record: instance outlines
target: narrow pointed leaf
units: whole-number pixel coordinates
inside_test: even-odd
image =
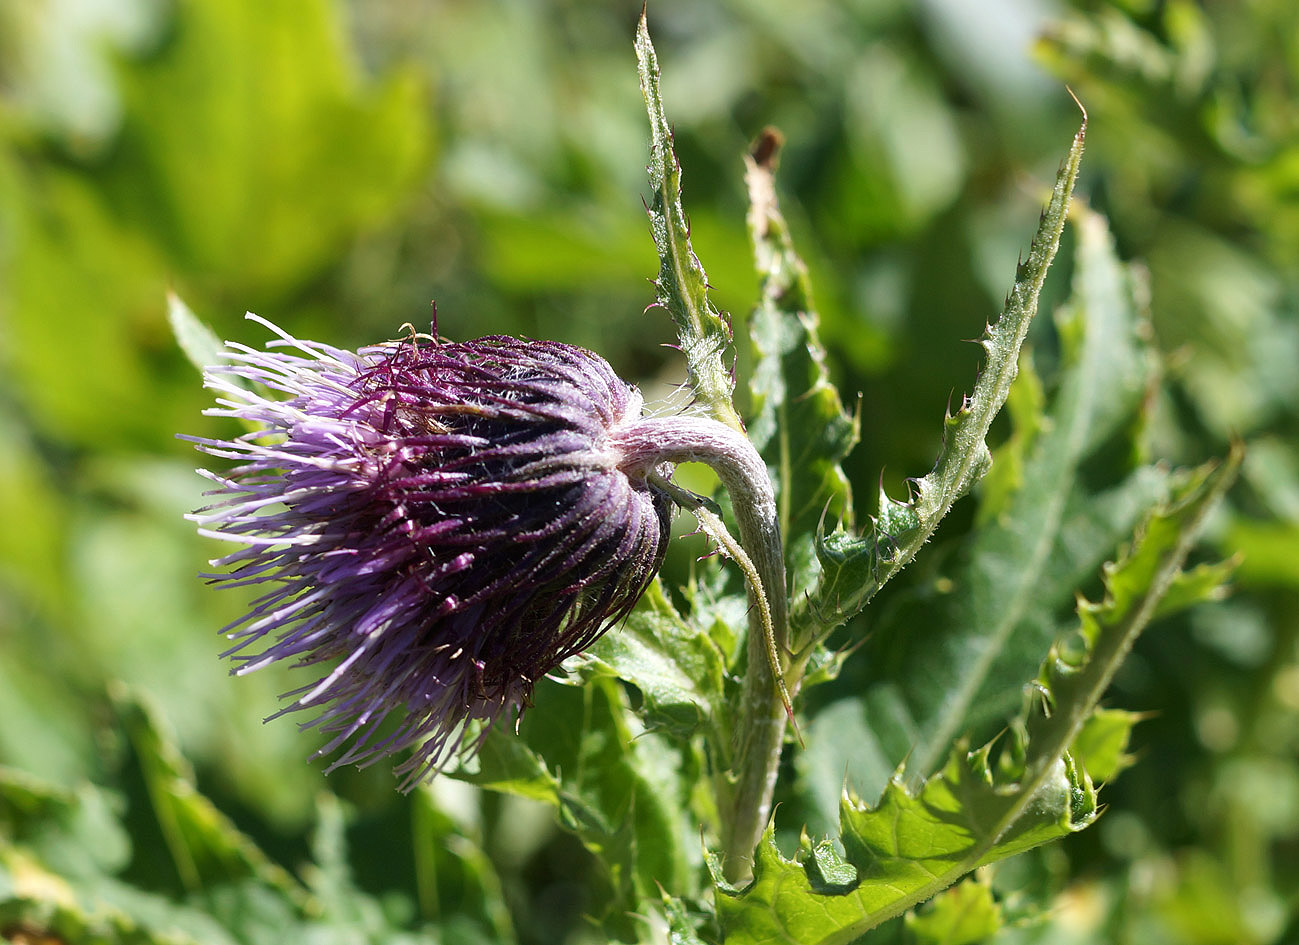
[[[1139,424],[1155,369],[1137,285],[1127,267],[1119,261],[1103,217],[1077,204],[1070,215],[1077,235],[1072,297],[1056,316],[1061,343],[1059,379],[1042,416],[1018,418],[1027,423],[1032,442],[1020,451],[1022,437],[1007,444],[1019,481],[1002,484],[991,498],[997,510],[962,543],[941,581],[921,589],[876,627],[882,643],[875,657],[890,669],[867,696],[867,715],[881,699],[905,708],[905,722],[894,711],[893,723],[923,735],[906,739],[909,771],[921,778],[938,767],[957,737],[1001,724],[1020,707],[1019,684],[1035,671],[1042,654],[1063,629],[1062,617],[1073,604],[1075,591],[1109,557],[1151,507],[1167,496],[1169,475],[1161,466],[1142,467],[1098,480],[1094,467],[1089,481],[1083,477],[1084,465],[1098,466],[1097,452],[1114,440],[1111,452],[1132,453],[1127,433]]]
[[[156,817],[181,880],[188,889],[195,890],[220,883],[251,880],[272,889],[288,901],[301,908],[309,903],[306,890],[284,869],[273,861],[244,833],[195,788],[193,772],[148,702],[120,687],[112,693],[116,710],[133,746]]]
[[[658,304],[665,308],[674,321],[687,365],[692,391],[717,419],[739,429],[741,423],[731,401],[734,381],[725,355],[732,342],[731,326],[709,301],[707,276],[691,245],[689,227],[681,202],[681,170],[673,146],[673,134],[665,114],[660,87],[659,65],[643,13],[635,40],[641,87],[647,108],[651,132],[651,154],[648,170],[653,195],[648,208],[652,234],[660,257],[660,269],[656,283]]]
[[[753,397],[753,414],[748,425],[750,437],[774,473],[787,563],[795,589],[809,586],[819,567],[814,554],[814,538],[821,520],[852,525],[852,491],[840,464],[859,440],[859,419],[845,411],[838,391],[830,381],[805,264],[796,251],[776,195],[775,178],[778,136],[768,129],[745,161],[750,206],[748,220],[762,296],[750,317],[749,330],[756,356],[750,386]]]
[[[177,342],[189,360],[201,373],[207,368],[224,362],[225,346],[213,330],[198,318],[184,301],[175,292],[168,292],[167,299],[169,323]]]
[[[911,561],[956,500],[968,492],[989,467],[991,459],[985,436],[1006,399],[1018,368],[1019,353],[1037,308],[1041,289],[1058,247],[1082,156],[1086,127],[1085,119],[1059,172],[1026,260],[1022,262],[1001,317],[987,331],[982,341],[987,359],[973,390],[956,414],[946,419],[943,446],[933,471],[915,483],[912,497],[903,503],[882,495],[876,526],[863,536],[839,530],[820,540],[818,552],[824,572],[817,586],[794,613],[795,643],[820,638],[861,609],[889,579]]]

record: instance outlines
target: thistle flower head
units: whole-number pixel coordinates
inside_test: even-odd
[[[284,712],[307,709],[330,740],[317,754],[340,753],[331,766],[368,763],[411,747],[415,750],[397,769],[407,788],[444,766],[460,745],[463,723],[480,719],[483,734],[497,719],[525,708],[535,681],[590,644],[629,612],[662,561],[670,509],[667,497],[648,480],[645,459],[625,463],[614,434],[640,417],[641,396],[594,353],[564,344],[490,337],[457,344],[416,337],[351,352],[293,338],[263,321],[279,337],[263,351],[231,343],[227,364],[206,371],[206,385],[216,391],[219,405],[206,413],[243,420],[253,431],[231,440],[192,439],[210,455],[237,460],[232,471],[202,473],[216,484],[211,505],[192,515],[203,533],[244,545],[216,562],[218,584],[260,590],[248,614],[224,629],[234,644],[227,652],[241,674],[280,660],[316,669],[315,680],[285,696]]]

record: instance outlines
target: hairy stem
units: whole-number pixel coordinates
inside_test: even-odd
[[[611,445],[624,456],[619,465],[629,473],[649,474],[662,463],[701,462],[712,467],[731,497],[742,548],[722,548],[744,567],[750,603],[746,669],[728,775],[718,781],[724,870],[731,879],[740,879],[749,871],[750,859],[768,820],[789,713],[784,681],[796,691],[798,679],[790,676],[787,633],[788,613],[784,558],[775,496],[764,462],[746,437],[722,422],[700,416],[641,420],[616,430]]]

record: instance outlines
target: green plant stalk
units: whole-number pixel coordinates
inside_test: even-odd
[[[769,814],[790,710],[783,677],[788,670],[788,602],[784,558],[777,506],[766,467],[743,433],[743,425],[732,401],[733,378],[722,356],[732,339],[729,325],[708,302],[706,275],[690,244],[688,226],[681,204],[680,171],[662,101],[658,63],[643,10],[635,42],[641,86],[647,107],[651,133],[651,157],[648,168],[653,194],[648,212],[659,257],[658,301],[674,319],[694,394],[719,426],[729,427],[752,455],[751,469],[731,470],[689,447],[678,456],[660,458],[713,464],[731,497],[743,551],[727,550],[744,569],[746,552],[753,569],[745,574],[749,597],[747,662],[733,745],[716,747],[725,760],[716,783],[724,862],[729,875],[743,876]],[[721,542],[717,521],[711,529]],[[667,441],[656,444],[661,452]]]
[[[711,466],[730,495],[740,536],[738,544],[727,532],[720,518],[698,503],[686,503],[724,552],[737,562],[745,576],[749,600],[747,659],[736,737],[725,776],[719,780],[719,814],[724,858],[729,871],[742,875],[768,817],[790,710],[784,676],[788,668],[786,630],[788,618],[784,557],[774,492],[764,463],[746,436],[711,418],[692,417],[640,421],[628,430],[615,432],[612,443],[624,458],[623,467],[645,472],[658,463],[702,462]]]

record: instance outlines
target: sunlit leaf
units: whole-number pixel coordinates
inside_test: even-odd
[[[635,38],[641,85],[649,116],[651,131],[650,184],[654,194],[648,207],[652,234],[661,260],[657,282],[658,302],[673,318],[686,360],[692,391],[716,418],[737,428],[741,425],[730,398],[735,384],[725,357],[732,340],[731,326],[709,302],[707,277],[690,243],[689,226],[681,201],[681,170],[673,146],[672,132],[664,111],[657,57],[649,35],[644,13]]]
[[[1004,404],[1017,371],[1019,353],[1036,310],[1041,288],[1058,247],[1081,158],[1086,125],[1084,121],[1058,174],[1052,196],[1026,258],[1021,264],[1002,317],[989,327],[982,342],[987,360],[971,394],[956,414],[946,419],[943,448],[932,472],[914,483],[913,495],[906,501],[896,501],[881,492],[878,516],[871,532],[861,536],[845,530],[834,531],[820,541],[818,553],[823,570],[819,583],[793,613],[795,643],[820,638],[863,607],[886,581],[909,563],[957,499],[966,494],[988,469],[991,458],[985,438],[994,418]]]
[[[974,869],[1086,827],[1097,816],[1098,804],[1091,778],[1069,754],[1118,667],[1181,568],[1206,519],[1233,480],[1240,460],[1238,451],[1218,468],[1207,467],[1184,479],[1171,501],[1144,522],[1129,553],[1105,569],[1106,596],[1101,603],[1080,602],[1077,645],[1053,648],[1037,679],[1049,713],[1034,707],[994,761],[995,742],[973,752],[957,745],[939,773],[910,789],[900,771],[874,805],[848,794],[842,800],[839,843],[843,852],[805,838],[792,859],[782,855],[769,828],[757,851],[752,882],[740,890],[718,886],[718,914],[727,942],[810,944],[847,941],[923,902]]]
[[[956,737],[997,725],[1019,707],[1021,681],[1032,674],[1048,645],[1059,634],[1077,589],[1130,533],[1149,508],[1167,494],[1167,473],[1159,467],[1127,468],[1130,434],[1145,407],[1154,367],[1145,339],[1149,332],[1132,274],[1119,261],[1103,218],[1080,206],[1073,213],[1076,233],[1073,293],[1056,317],[1061,343],[1058,376],[1050,397],[1039,401],[1036,374],[1028,375],[1028,401],[1041,403],[1045,412],[1025,421],[1004,449],[1018,483],[999,482],[990,499],[996,510],[964,542],[939,579],[902,602],[878,627],[880,642],[870,655],[882,667],[877,688],[867,694],[867,706],[889,703],[888,724],[908,732],[906,752],[913,775],[937,768]]]

